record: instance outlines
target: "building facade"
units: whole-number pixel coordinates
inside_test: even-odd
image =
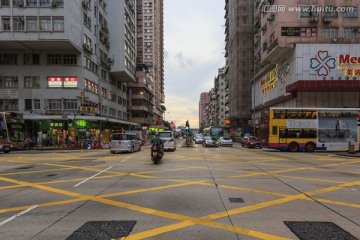
[[[143,111],[142,115],[147,118],[151,118],[153,122],[162,117],[163,113],[161,106],[165,101],[164,88],[164,56],[163,33],[163,0],[137,0],[137,55],[137,64],[146,66],[144,67],[140,67],[141,70],[147,69],[147,75],[151,75],[151,84],[150,81],[152,96],[151,102],[152,106],[149,108],[149,112]],[[138,111],[133,114],[139,114]]]
[[[209,92],[203,92],[202,94],[201,92],[199,103],[199,127],[205,127],[207,123],[206,113],[206,109],[208,106],[208,105],[210,102]]]
[[[226,103],[228,95],[227,80],[225,72],[225,67],[218,69],[218,76],[217,76],[215,81],[216,97],[216,117],[215,126],[220,126],[227,127],[229,124],[227,117],[227,107]]]
[[[225,0],[225,17],[226,21],[225,26],[225,40],[226,44],[225,48],[226,66],[226,72],[229,84],[229,119],[233,128],[242,127],[247,124],[249,119],[251,119],[251,91],[250,82],[253,78],[254,69],[253,65],[254,45],[253,15],[254,1]]]
[[[360,43],[359,27],[360,23],[358,12],[360,2],[355,0],[341,1],[343,0],[332,1],[330,6],[326,0],[294,1],[278,0],[276,1],[257,1],[254,8],[256,33],[255,38],[255,68],[256,72],[255,81],[252,86],[252,105],[254,112],[253,119],[255,124],[260,120],[261,112],[270,107],[313,107],[334,108],[341,107],[356,108],[360,107],[360,69],[358,64]],[[270,12],[265,10],[275,6],[285,6],[284,11]],[[300,7],[298,11],[291,11],[291,7]]]
[[[68,1],[64,0],[51,0],[47,1],[33,0],[20,0],[8,1],[2,0],[0,11],[0,92],[0,111],[14,111],[22,113],[32,128],[31,134],[39,134],[43,136],[57,136],[69,133],[73,135],[82,135],[90,131],[92,136],[108,136],[105,131],[133,127],[137,124],[128,121],[127,114],[127,84],[135,81],[136,46],[135,31],[135,5],[134,0],[111,1],[99,0]]]

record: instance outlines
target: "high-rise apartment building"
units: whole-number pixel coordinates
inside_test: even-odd
[[[259,123],[261,116],[261,112],[271,107],[323,107],[327,108],[348,107],[360,107],[360,69],[358,60],[360,56],[360,38],[359,31],[360,23],[359,12],[360,2],[356,0],[335,0],[330,2],[323,0],[293,1],[277,0],[275,1],[257,1],[254,8],[255,18],[255,53],[256,71],[255,82],[252,86],[253,97],[252,106],[255,111],[254,120]]]
[[[136,20],[137,28],[137,82],[129,84],[129,115],[132,121],[136,122],[144,126],[149,126],[158,119],[162,117],[162,111],[161,104],[164,103],[164,80],[163,57],[163,5],[162,1],[156,0],[136,0],[136,6],[137,16]]]
[[[210,102],[210,99],[209,92],[203,92],[202,94],[201,92],[199,103],[199,127],[203,126],[203,127],[207,126],[207,120],[205,114],[206,116],[206,109],[208,106]]]
[[[254,47],[253,12],[254,1],[248,0],[243,1],[233,0],[225,0],[225,17],[226,21],[225,25],[226,43],[225,52],[226,62],[226,71],[229,84],[229,118],[231,121],[231,127],[235,128],[242,127],[247,124],[249,119],[251,119],[251,93],[250,82],[253,77],[253,57]]]
[[[135,81],[136,54],[135,17],[135,5],[134,0],[84,0],[80,1],[58,0],[0,0],[0,7],[0,111],[16,111],[24,114],[25,119],[29,120],[34,134],[59,136],[67,131],[74,135],[80,135],[90,131],[92,135],[100,137],[100,131],[134,127],[135,123],[129,122],[127,116],[127,84]]]

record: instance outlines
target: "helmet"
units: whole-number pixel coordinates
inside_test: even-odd
[[[155,135],[157,138],[159,136],[159,132],[156,132]]]

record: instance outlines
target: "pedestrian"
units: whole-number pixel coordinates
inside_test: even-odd
[[[58,143],[58,147],[59,149],[61,145],[61,148],[64,148],[64,140],[62,136],[60,136]]]

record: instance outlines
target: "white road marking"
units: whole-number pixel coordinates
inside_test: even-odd
[[[112,166],[108,168],[90,177],[75,185],[72,187],[76,187],[82,184],[91,179],[104,172],[112,168],[114,166]]]
[[[37,205],[35,205],[31,207],[11,217],[6,220],[5,220],[0,223],[0,226],[4,225],[4,224],[13,220],[17,217],[18,217],[36,208],[37,207],[39,206]]]
[[[134,156],[131,156],[121,161],[122,162],[123,162],[131,158],[132,157]]]

